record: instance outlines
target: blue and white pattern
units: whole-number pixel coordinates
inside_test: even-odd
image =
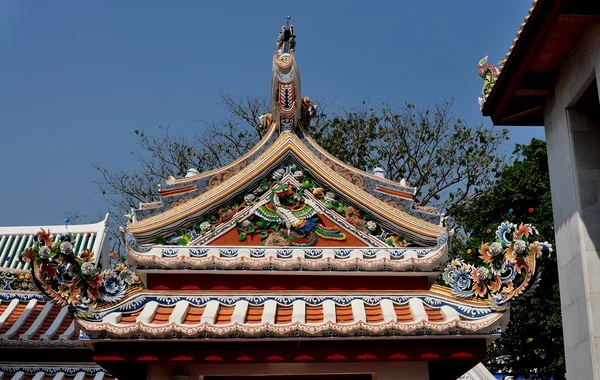
[[[351,294],[306,295],[298,294],[272,295],[238,295],[234,296],[204,295],[191,294],[187,295],[167,295],[137,294],[120,304],[103,310],[94,316],[93,320],[99,321],[106,315],[116,311],[131,313],[143,309],[146,304],[153,301],[162,306],[173,306],[180,301],[188,301],[192,306],[203,307],[213,299],[223,305],[230,306],[241,301],[246,301],[252,306],[260,306],[271,300],[282,306],[291,306],[294,301],[301,300],[309,306],[318,306],[329,300],[340,306],[350,306],[353,300],[359,300],[369,305],[377,305],[383,300],[389,300],[399,306],[408,304],[410,299],[416,298],[422,301],[425,306],[437,309],[443,306],[448,306],[457,311],[459,315],[468,318],[482,318],[495,313],[487,306],[473,306],[435,295],[427,294],[393,295]]]

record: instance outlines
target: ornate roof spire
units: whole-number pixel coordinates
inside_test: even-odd
[[[290,16],[287,16],[286,25],[282,26],[277,41],[277,53],[279,57],[281,54],[290,53],[295,49],[295,37],[293,24],[290,25]]]
[[[310,98],[302,98],[301,93],[300,78],[294,55],[296,42],[293,24],[290,24],[290,16],[288,16],[286,24],[281,29],[277,41],[277,49],[273,56],[272,89],[271,94],[272,106],[270,122],[275,122],[280,132],[293,132],[300,126],[304,126],[308,125],[310,117],[315,114],[315,106],[310,102]]]

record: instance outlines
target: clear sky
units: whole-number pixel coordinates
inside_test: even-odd
[[[504,57],[531,4],[529,0],[313,1],[106,1],[99,2],[0,0],[0,163],[2,167],[0,225],[31,225],[62,224],[66,210],[96,217],[109,209],[93,183],[99,176],[91,167],[92,162],[111,169],[133,169],[137,165],[130,152],[137,150],[134,130],[144,125],[149,130],[169,124],[172,131],[192,136],[201,131],[203,121],[217,121],[226,115],[218,103],[221,90],[235,97],[268,94],[273,51],[277,35],[287,15],[291,15],[297,37],[296,57],[302,74],[302,89],[305,96],[334,102],[331,107],[358,107],[363,99],[384,100],[399,107],[406,101],[428,104],[455,96],[455,114],[471,125],[482,123],[491,127],[491,120],[482,118],[477,101],[483,83],[477,72],[477,62],[486,54],[494,64]],[[543,128],[517,127],[510,129],[511,142],[505,148],[511,152],[515,143],[527,143],[532,137],[543,138]]]

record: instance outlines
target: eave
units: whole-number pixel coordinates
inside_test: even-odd
[[[546,100],[552,93],[561,67],[588,25],[600,20],[600,2],[588,0],[537,0],[517,35],[495,82],[483,106],[482,112],[484,116],[490,116],[495,125],[543,126],[544,122],[543,117],[543,108]]]
[[[506,324],[509,313],[493,311],[486,302],[462,300],[447,294],[447,289],[433,286],[432,290],[410,291],[392,291],[346,292],[326,291],[306,293],[302,292],[251,292],[181,292],[147,291],[132,295],[126,299],[101,311],[91,319],[77,319],[82,331],[80,338],[91,345],[104,341],[135,340],[139,339],[160,341],[209,339],[217,341],[228,340],[295,340],[332,338],[347,339],[361,337],[377,339],[495,339]]]

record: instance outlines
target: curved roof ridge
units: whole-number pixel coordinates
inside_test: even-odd
[[[220,173],[232,168],[244,161],[248,159],[262,147],[268,143],[271,139],[276,129],[275,122],[271,122],[266,134],[262,137],[260,141],[246,153],[234,161],[219,168],[214,169],[200,173],[197,175],[188,177],[180,178],[176,178],[173,180],[173,184],[177,184],[186,183],[202,178]]]
[[[197,214],[234,193],[238,192],[256,178],[256,174],[264,171],[276,164],[289,152],[295,153],[296,157],[320,175],[328,177],[336,189],[366,208],[386,218],[391,222],[433,238],[439,237],[445,229],[444,227],[421,219],[406,212],[392,206],[349,181],[325,163],[312,151],[304,143],[295,133],[282,133],[273,144],[251,163],[233,175],[217,185],[183,203],[140,221],[136,221],[128,224],[128,230],[135,235],[143,235],[147,238],[153,237],[162,230],[170,230],[167,225],[175,223],[183,219]]]
[[[394,181],[383,177],[376,176],[375,174],[367,172],[349,165],[344,162],[340,160],[318,144],[303,127],[300,127],[301,132],[306,141],[310,143],[314,148],[325,156],[332,161],[341,166],[360,175],[368,177],[378,182],[398,186],[410,191],[410,194],[414,196],[417,192],[417,188],[412,186],[404,185],[399,182]]]

